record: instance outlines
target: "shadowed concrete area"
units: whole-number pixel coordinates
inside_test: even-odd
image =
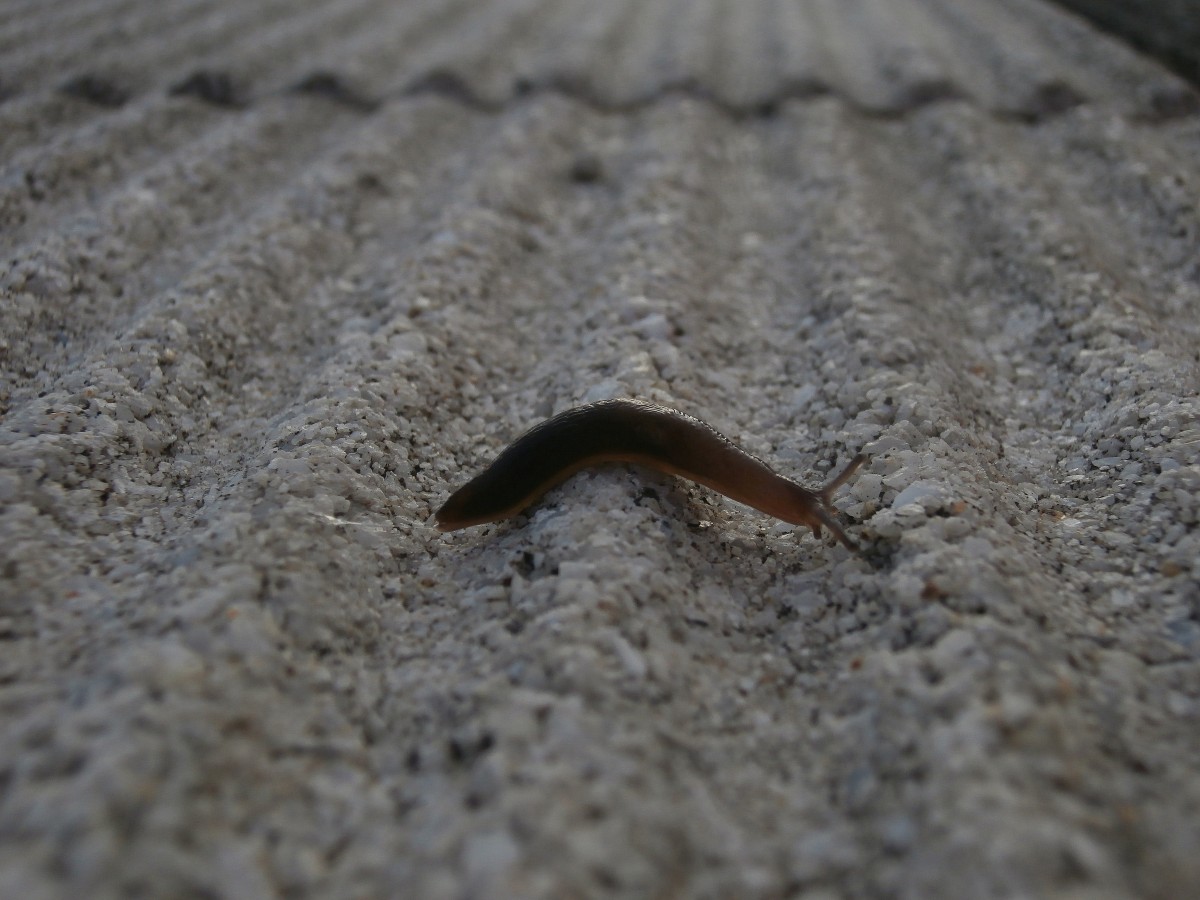
[[[1200,84],[1200,7],[1189,0],[1157,0],[1136,4],[1123,3],[1118,0],[1057,0],[1061,5],[1086,17],[1142,50],[1154,56],[1195,85]]]
[[[0,17],[0,896],[25,898],[153,896],[1174,898],[1200,882],[1200,262],[1200,112],[1187,83],[1055,6],[1032,0],[327,2],[98,0],[54,5],[10,0]],[[859,557],[689,483],[617,465],[577,475],[515,520],[440,535],[431,513],[524,429],[582,401],[640,397],[696,414],[782,473],[815,486],[861,450],[870,460],[835,499]]]

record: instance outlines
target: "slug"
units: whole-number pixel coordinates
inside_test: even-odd
[[[480,474],[453,493],[436,514],[437,529],[446,532],[515,516],[554,486],[584,468],[607,462],[631,463],[692,480],[746,505],[791,524],[808,526],[818,538],[824,525],[846,548],[859,549],[835,520],[830,502],[833,493],[853,476],[867,458],[861,453],[823,487],[813,492],[778,474],[760,460],[742,450],[708,424],[676,410],[643,401],[620,399],[597,402],[568,410],[536,426],[512,443]]]

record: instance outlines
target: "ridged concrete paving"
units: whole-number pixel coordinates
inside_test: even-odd
[[[0,10],[0,237],[0,897],[1181,897],[1200,881],[1200,254],[1200,113],[1188,86],[1054,7],[1026,0],[391,3],[101,0],[58,5],[11,1]],[[698,415],[783,472],[814,484],[861,450],[871,461],[836,501],[865,553],[858,557],[687,483],[615,466],[577,477],[513,522],[439,535],[431,512],[521,430],[570,405],[611,396],[645,397]]]

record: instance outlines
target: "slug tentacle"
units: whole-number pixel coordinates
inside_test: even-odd
[[[854,476],[867,459],[866,455],[860,453],[853,458],[842,471],[833,478],[821,489],[817,493],[825,505],[829,504],[834,493]]]
[[[832,516],[831,497],[866,461],[861,454],[816,493],[774,472],[765,463],[742,450],[706,423],[670,408],[635,400],[609,400],[570,409],[536,426],[506,448],[484,471],[454,493],[436,513],[438,530],[449,531],[510,517],[520,512],[551,488],[581,469],[606,462],[633,463],[698,482],[744,504],[793,524],[809,526],[818,537],[823,525],[849,549],[858,549]]]

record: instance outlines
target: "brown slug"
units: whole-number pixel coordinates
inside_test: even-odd
[[[509,445],[484,471],[453,493],[436,514],[437,528],[444,532],[504,519],[519,513],[551,488],[582,469],[605,462],[631,463],[693,480],[739,502],[794,525],[808,526],[818,538],[823,525],[850,550],[858,549],[832,516],[831,495],[851,478],[867,458],[859,453],[844,469],[824,486],[814,492],[776,473],[762,461],[744,451],[706,423],[678,411],[644,401],[615,398],[570,409],[538,425]]]

